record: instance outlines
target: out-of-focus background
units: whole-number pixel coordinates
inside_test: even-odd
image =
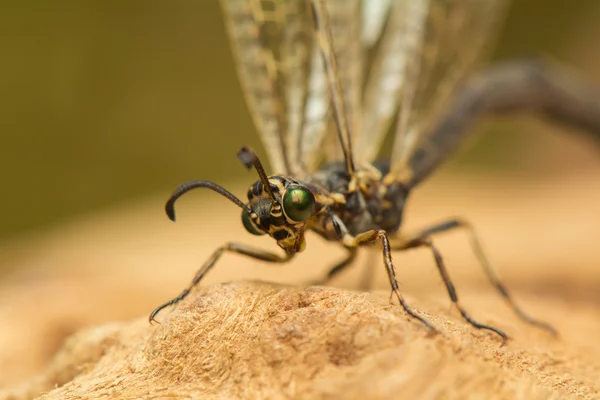
[[[26,0],[0,5],[0,40],[2,51],[0,66],[0,175],[2,184],[0,238],[0,321],[0,385],[12,384],[43,368],[68,335],[86,325],[147,314],[153,307],[177,294],[212,250],[225,240],[238,239],[273,248],[272,241],[244,234],[236,207],[212,193],[196,193],[181,201],[177,225],[167,220],[162,207],[171,189],[190,179],[214,179],[243,196],[245,186],[255,179],[234,157],[241,145],[250,145],[263,154],[238,84],[217,1],[68,1],[45,3]],[[559,311],[540,316],[557,325],[578,310],[598,310],[600,279],[596,238],[600,236],[600,153],[594,143],[570,130],[550,126],[526,116],[481,123],[479,140],[444,166],[412,199],[407,211],[408,226],[415,227],[455,214],[468,216],[479,229],[490,256],[510,285],[528,306],[540,298]],[[493,59],[541,56],[560,62],[594,84],[600,85],[600,3],[593,0],[515,0]],[[284,267],[268,267],[243,259],[227,256],[205,283],[253,277],[302,283],[325,272],[324,255],[338,258],[338,249],[311,236],[304,258]],[[477,292],[490,293],[462,235],[457,235],[439,242],[465,304],[477,311],[477,301],[468,298]],[[403,289],[418,298],[440,295],[440,305],[449,302],[427,252],[414,252],[400,258]],[[589,315],[581,314],[582,323],[558,327],[577,344],[593,336],[582,327]],[[511,330],[518,322],[509,313],[506,319],[491,321]],[[380,269],[374,287],[387,290],[386,278]],[[346,287],[356,287],[355,275],[343,282]],[[477,313],[486,315],[484,304]]]
[[[0,196],[0,209],[4,210],[0,232],[0,239],[8,239],[91,212],[173,188],[181,182],[191,179],[249,179],[234,155],[243,143],[261,149],[242,97],[227,43],[218,1],[62,1],[45,4],[30,0],[4,3],[0,15],[3,56],[0,65],[0,130],[3,140],[0,149],[0,173],[4,196]],[[543,55],[567,63],[589,79],[599,81],[600,59],[597,42],[600,32],[600,5],[594,0],[571,2],[563,0],[519,0],[514,2],[494,57],[498,59]],[[536,135],[519,121],[488,127],[494,134],[486,135],[473,150],[462,157],[464,168],[486,168],[529,167],[547,170],[560,164],[561,169],[578,167],[571,163],[580,159],[554,153],[579,146],[565,145],[552,135]]]

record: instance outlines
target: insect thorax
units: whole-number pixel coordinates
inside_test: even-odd
[[[329,163],[307,180],[310,184],[319,185],[332,194],[343,194],[346,200],[345,204],[335,204],[329,207],[330,212],[340,217],[348,229],[350,234],[355,235],[373,229],[381,228],[392,234],[398,231],[401,224],[404,206],[409,191],[402,183],[396,182],[387,185],[382,182],[382,178],[389,172],[389,161],[377,161],[372,166],[379,177],[366,178],[361,180],[360,191],[350,191],[349,186],[351,182],[342,162]],[[319,222],[312,228],[329,240],[338,240],[336,236],[332,234],[330,225],[324,215]]]

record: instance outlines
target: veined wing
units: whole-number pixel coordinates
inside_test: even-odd
[[[372,161],[400,105],[396,138],[392,155],[393,173],[410,178],[409,160],[414,152],[435,152],[435,144],[427,142],[427,132],[436,122],[457,86],[471,71],[485,49],[503,13],[504,0],[362,0],[313,0],[317,29],[313,32],[313,24],[307,13],[307,0],[222,0],[229,32],[246,98],[274,171],[297,175],[313,171],[321,160],[339,160],[344,153],[350,154],[353,141],[356,159]],[[375,44],[379,47],[363,97],[362,90],[365,52]],[[326,140],[327,132],[337,131]]]
[[[362,122],[361,133],[357,140],[357,149],[356,156],[359,161],[372,162],[378,154],[382,143],[398,110],[401,94],[410,85],[409,80],[416,78],[410,75],[418,71],[419,67],[418,63],[423,44],[425,24],[429,6],[429,1],[419,0],[378,0],[374,3],[364,2],[372,7],[377,3],[382,3],[377,12],[378,24],[373,24],[378,28],[372,28],[364,31],[363,39],[366,45],[372,45],[379,41],[378,50],[373,61],[365,90],[363,101],[364,116]],[[365,11],[364,18],[365,26],[369,21],[370,15],[376,13]],[[386,20],[385,29],[382,28]]]
[[[298,144],[304,118],[313,35],[313,31],[307,1],[263,0],[221,0],[231,44],[236,61],[238,73],[246,100],[266,151],[274,173],[299,174],[299,163]]]
[[[360,41],[361,4],[359,0],[311,0],[315,31],[315,38],[320,51],[332,109],[331,113],[337,129],[338,145],[327,149],[326,154],[326,160],[340,159],[339,152],[335,149],[340,149],[348,171],[351,175],[354,171],[352,152],[352,139],[356,132],[360,115],[361,103],[362,61],[363,56]]]
[[[362,6],[362,18],[361,41],[366,48],[371,48],[379,40],[390,10],[393,0],[364,0]]]
[[[503,19],[507,2],[502,0],[414,0],[410,3],[420,3],[428,5],[422,26],[416,26],[410,30],[421,43],[420,51],[410,54],[404,72],[405,80],[402,86],[400,97],[401,103],[391,161],[393,176],[403,181],[409,181],[414,174],[410,161],[418,152],[418,157],[425,157],[438,151],[435,143],[428,139],[428,135],[443,114],[446,106],[452,99],[457,88],[472,71],[490,46],[499,25]]]
[[[374,146],[369,140],[369,134],[365,134],[363,120],[370,120],[369,113],[363,113],[364,100],[362,90],[367,54],[379,41],[382,32],[387,23],[389,11],[394,0],[363,0],[359,6],[356,1],[338,0],[330,0],[325,3],[329,17],[329,26],[325,29],[331,29],[333,48],[337,63],[335,74],[338,78],[342,92],[333,95],[343,99],[343,106],[349,128],[347,134],[352,136],[354,157],[359,159],[365,147],[365,141],[368,146]],[[319,135],[306,135],[314,139],[306,149],[313,149],[306,153],[305,163],[310,166],[309,170],[313,170],[320,160],[334,161],[343,159],[344,155],[340,144],[338,128],[335,124],[330,124],[327,131],[323,129],[329,120],[320,119]],[[326,85],[322,63],[316,63],[310,78],[316,82],[319,78],[319,89],[313,93],[329,95],[330,91],[323,91]],[[316,99],[329,103],[329,99],[310,95],[309,99]],[[325,143],[323,139],[326,134]]]
[[[316,29],[307,11],[309,0],[221,0],[244,94],[274,171],[300,176],[304,173],[314,171],[322,160],[330,161],[343,159],[344,152],[349,153],[352,140],[360,136],[363,74],[365,51],[376,43],[386,22],[392,0],[341,0],[315,1],[315,21],[320,21]]]
[[[327,1],[314,1],[314,6],[317,40],[311,73],[311,84],[307,101],[307,111],[311,111],[312,116],[307,113],[305,128],[303,132],[303,161],[309,171],[315,170],[321,161],[344,160],[344,153],[351,151],[346,148],[352,145],[350,137],[355,137],[358,133],[361,104],[362,70],[363,51],[359,38],[370,33],[361,32],[361,5],[359,0],[329,0]],[[380,23],[377,13],[372,13],[371,22],[376,32]],[[380,2],[389,0],[376,0],[372,3],[381,9]]]

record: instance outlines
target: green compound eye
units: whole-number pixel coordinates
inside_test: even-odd
[[[315,199],[313,194],[306,188],[296,186],[294,187],[289,187],[284,194],[283,203],[283,208],[285,213],[291,220],[300,222],[301,221],[305,221],[313,215],[315,210]]]
[[[257,229],[257,228],[252,222],[247,210],[244,209],[242,212],[242,221],[245,228],[248,232],[254,235],[260,236],[265,234],[265,232],[263,232]]]

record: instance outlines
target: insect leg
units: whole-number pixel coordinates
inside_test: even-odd
[[[334,216],[332,220],[336,225],[336,229],[341,233],[342,241],[345,247],[352,248],[374,244],[378,242],[382,245],[382,252],[384,264],[385,265],[393,295],[395,295],[401,305],[407,314],[418,320],[434,332],[438,330],[426,319],[417,314],[405,301],[400,293],[398,284],[395,272],[395,268],[392,261],[390,240],[386,231],[382,229],[377,229],[364,232],[354,236],[350,235],[343,223],[340,219]]]
[[[348,251],[346,257],[339,262],[330,269],[325,277],[321,279],[311,282],[311,284],[318,285],[324,285],[328,283],[333,277],[337,275],[352,263],[355,259],[358,251],[356,247],[347,247],[346,250]]]
[[[483,248],[475,230],[469,222],[461,219],[452,219],[447,221],[434,225],[419,232],[415,237],[427,237],[433,234],[440,233],[459,228],[465,229],[469,235],[470,243],[473,250],[488,279],[513,310],[523,321],[546,330],[553,334],[557,334],[557,331],[550,324],[536,319],[530,316],[521,309],[515,302],[505,286],[501,281],[485,254]]]
[[[178,296],[156,308],[149,316],[149,323],[156,322],[155,317],[162,309],[175,304],[184,299],[191,291],[203,278],[216,263],[221,256],[225,251],[244,255],[253,258],[268,262],[279,263],[284,263],[290,260],[294,255],[294,253],[288,253],[283,256],[260,249],[255,248],[245,244],[241,243],[230,242],[225,244],[214,251],[207,261],[203,264],[194,277],[190,285],[181,292]]]
[[[480,323],[474,320],[462,307],[459,302],[457,293],[445,266],[440,253],[431,240],[425,236],[422,237],[413,239],[413,240],[399,244],[398,247],[394,247],[395,250],[402,250],[410,248],[425,246],[429,248],[432,252],[438,269],[446,287],[449,295],[451,299],[461,314],[464,319],[476,328],[481,329],[489,330],[497,334],[502,337],[503,341],[507,341],[508,337],[503,331],[492,326]]]

